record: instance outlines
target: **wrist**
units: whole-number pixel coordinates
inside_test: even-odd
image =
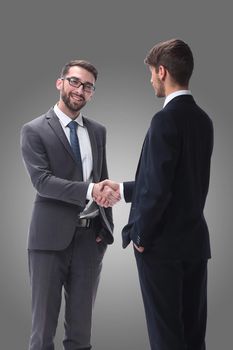
[[[88,200],[92,200],[94,196],[93,194],[94,190],[94,185],[95,185],[94,183],[90,183],[88,187],[87,193],[86,195],[86,199]]]

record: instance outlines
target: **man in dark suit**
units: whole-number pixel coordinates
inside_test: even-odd
[[[133,240],[151,347],[152,350],[204,350],[207,312],[207,261],[210,257],[210,246],[208,229],[203,213],[209,185],[210,165],[213,143],[213,130],[212,123],[209,117],[195,102],[188,87],[193,68],[193,55],[188,45],[181,40],[176,39],[160,43],[152,48],[145,60],[151,70],[151,83],[158,97],[166,97],[163,109],[154,116],[144,142],[136,174],[135,182],[124,182],[124,197],[127,202],[132,202],[128,225],[122,231],[124,248]],[[118,184],[106,180],[103,185],[107,184],[118,190]]]
[[[113,242],[112,232],[113,228],[111,207],[107,209],[101,208],[92,200],[99,194],[100,187],[98,182],[108,177],[105,148],[106,138],[106,131],[104,127],[96,122],[83,116],[80,111],[93,96],[97,74],[96,68],[87,61],[75,60],[66,64],[62,70],[61,76],[55,84],[60,93],[59,102],[46,113],[23,126],[21,134],[21,145],[23,159],[37,193],[35,199],[29,233],[28,248],[30,279],[32,291],[32,329],[29,350],[54,350],[54,339],[61,303],[62,287],[65,294],[65,338],[63,343],[66,350],[90,349],[91,324],[92,312],[101,271],[102,261],[107,245]],[[120,196],[108,188],[105,199],[110,207]]]

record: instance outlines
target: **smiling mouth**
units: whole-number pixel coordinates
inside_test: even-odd
[[[78,95],[74,94],[72,94],[71,97],[75,100],[79,102],[83,102],[84,100],[84,98]]]

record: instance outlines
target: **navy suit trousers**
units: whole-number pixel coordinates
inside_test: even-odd
[[[207,261],[178,261],[156,260],[153,255],[153,251],[146,251],[142,253],[135,251],[140,283],[144,304],[150,343],[152,350],[205,350],[205,337],[206,325],[207,303]]]

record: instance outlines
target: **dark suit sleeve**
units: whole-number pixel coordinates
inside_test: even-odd
[[[123,184],[124,196],[125,202],[132,202],[133,193],[134,187],[135,182],[133,181],[129,181],[131,182],[124,182]]]
[[[88,187],[88,183],[75,181],[71,181],[54,176],[51,170],[49,161],[45,147],[37,131],[29,125],[27,124],[23,126],[21,133],[21,149],[24,162],[30,176],[33,185],[40,196],[57,200],[59,200],[79,206],[79,210],[82,211],[86,204],[86,195]]]
[[[150,245],[157,236],[156,227],[160,220],[172,196],[172,186],[179,150],[179,140],[176,128],[172,116],[162,111],[153,117],[153,119],[145,140],[136,182],[134,205],[135,206],[134,223],[130,232],[130,237],[137,245],[146,247]]]

